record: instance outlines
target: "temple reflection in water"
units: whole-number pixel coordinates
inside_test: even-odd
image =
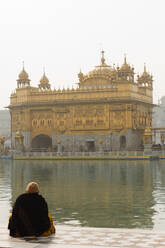
[[[112,162],[106,161],[75,161],[63,161],[58,162],[50,161],[13,161],[11,182],[12,196],[12,203],[15,201],[16,197],[24,191],[26,184],[30,181],[37,181],[40,186],[40,191],[47,200],[49,205],[49,209],[56,223],[67,224],[77,223],[83,226],[104,227],[117,227],[132,228],[137,227],[142,228],[149,228],[153,227],[154,207],[156,203],[153,197],[153,179],[155,174],[154,167],[147,161],[132,161],[116,161]]]

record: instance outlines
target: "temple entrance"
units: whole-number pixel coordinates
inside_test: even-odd
[[[52,139],[47,135],[41,134],[35,137],[34,138],[32,141],[32,149],[37,149],[41,150],[50,148],[51,150],[52,146]]]
[[[125,149],[126,147],[126,137],[124,136],[120,136],[120,149]]]
[[[95,141],[93,140],[88,140],[86,141],[87,147],[87,151],[90,152],[94,152],[95,150]]]

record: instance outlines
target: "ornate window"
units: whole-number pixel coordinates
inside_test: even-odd
[[[52,124],[51,120],[48,120],[48,126],[51,126],[51,122]]]
[[[40,125],[43,126],[44,126],[44,120],[40,120]]]
[[[104,123],[104,121],[102,120],[97,120],[97,125],[103,125]]]
[[[92,125],[93,124],[93,120],[86,120],[86,125]]]
[[[33,126],[37,126],[37,120],[33,120],[32,123]]]
[[[82,121],[80,120],[76,120],[76,125],[78,126],[82,125]]]

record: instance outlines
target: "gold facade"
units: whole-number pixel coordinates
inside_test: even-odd
[[[24,68],[18,77],[16,91],[10,96],[11,124],[13,136],[19,130],[25,133],[29,133],[30,137],[30,143],[36,137],[42,134],[52,138],[53,135],[57,136],[62,135],[87,135],[91,134],[95,135],[118,134],[124,134],[129,130],[141,136],[144,129],[152,127],[152,76],[147,72],[144,66],[144,72],[134,80],[134,68],[129,65],[125,58],[122,67],[113,67],[106,65],[104,57],[104,52],[102,52],[101,64],[92,71],[85,75],[81,72],[78,74],[79,80],[77,89],[51,90],[50,85],[45,73],[41,79],[38,87],[34,87],[30,86],[30,81]]]

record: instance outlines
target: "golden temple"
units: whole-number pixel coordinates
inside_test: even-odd
[[[145,129],[149,130],[152,126],[152,112],[153,104],[152,93],[153,89],[152,84],[153,83],[152,76],[146,70],[146,66],[144,66],[144,72],[135,79],[135,75],[134,68],[129,65],[125,56],[123,65],[117,67],[113,66],[107,65],[104,56],[104,51],[102,51],[101,58],[101,63],[86,75],[81,72],[77,75],[79,79],[77,88],[58,90],[52,90],[48,78],[44,73],[37,87],[31,86],[29,77],[23,66],[23,69],[18,77],[16,91],[10,95],[10,105],[7,107],[10,109],[11,117],[12,148],[15,146],[15,138],[22,134],[24,147],[26,151],[43,149],[47,149],[51,151],[78,151],[82,152],[89,151],[109,151],[126,149],[127,150],[137,150],[143,143],[143,137],[145,133]]]

